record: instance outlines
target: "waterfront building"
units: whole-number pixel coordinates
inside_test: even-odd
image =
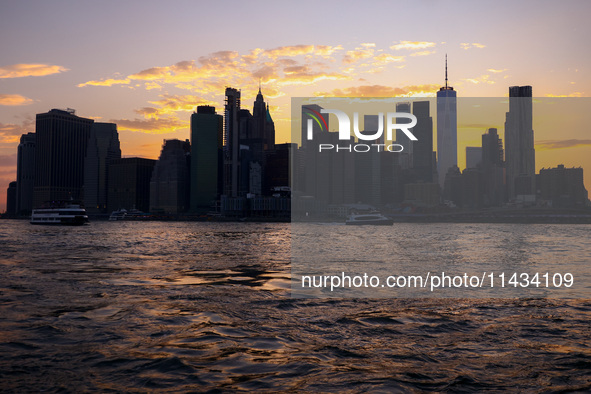
[[[121,158],[121,152],[118,132],[116,124],[95,122],[91,128],[85,160],[84,171],[84,205],[88,213],[98,212],[107,213],[107,205],[108,169],[109,164],[112,160]]]
[[[150,183],[156,160],[135,157],[116,159],[112,160],[108,166],[108,172],[110,175],[108,185],[108,195],[107,199],[109,212],[122,209],[130,210],[135,209],[148,213],[150,206]]]
[[[94,120],[76,116],[74,109],[63,110],[53,109],[48,112],[36,115],[35,170],[33,196],[33,208],[41,206],[45,201],[68,200],[83,200],[84,165],[90,132]]]
[[[223,116],[216,113],[215,108],[211,106],[198,106],[196,112],[191,115],[191,170],[190,209],[194,212],[211,210],[222,193],[223,147]]]
[[[22,135],[17,150],[17,167],[16,212],[19,214],[30,214],[33,207],[33,194],[35,175],[35,149],[36,133],[28,133]]]
[[[187,211],[189,207],[189,194],[190,148],[190,144],[189,140],[183,141],[176,139],[164,140],[163,146],[158,160],[155,166],[150,183],[150,211],[155,213],[176,214]]]

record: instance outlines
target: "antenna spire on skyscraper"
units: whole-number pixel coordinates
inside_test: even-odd
[[[448,86],[448,82],[447,65],[447,53],[445,56],[445,87],[447,90]]]

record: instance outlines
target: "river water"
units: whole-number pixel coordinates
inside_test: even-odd
[[[155,222],[96,222],[84,227],[37,227],[23,221],[0,221],[0,390],[8,392],[157,391],[183,392],[190,391],[347,391],[351,392],[524,390],[530,391],[591,390],[591,300],[532,298],[500,299],[445,299],[439,298],[395,299],[342,298],[300,299],[290,297],[290,224]],[[556,226],[556,241],[568,251],[569,244],[589,236],[589,226]],[[532,242],[524,252],[544,255],[546,246]],[[432,226],[406,224],[409,232],[434,231]],[[445,227],[445,233],[465,233],[466,225],[458,224]],[[542,226],[539,230],[545,237],[550,230]]]

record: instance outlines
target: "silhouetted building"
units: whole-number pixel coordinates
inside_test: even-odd
[[[381,197],[382,176],[381,171],[381,159],[384,152],[379,152],[376,150],[370,150],[367,152],[360,152],[343,155],[344,159],[350,161],[354,161],[355,169],[354,177],[355,181],[355,200],[339,202],[337,203],[344,203],[359,202],[375,206],[379,206],[382,204]],[[364,115],[364,130],[359,133],[370,136],[375,134],[378,128],[379,120],[378,115]],[[340,178],[344,181],[351,176],[341,170],[345,168],[342,164],[338,163],[334,168],[343,172]],[[383,144],[383,134],[382,139],[374,141],[359,141],[364,144],[368,142],[370,143]],[[395,155],[398,153],[387,152],[384,154]]]
[[[33,198],[33,207],[40,207],[45,201],[68,200],[83,200],[82,190],[84,179],[84,165],[89,136],[93,120],[76,116],[74,110],[64,110],[52,109],[48,113],[36,114],[35,176]]]
[[[190,144],[189,140],[183,141],[176,139],[164,140],[163,147],[158,160],[154,168],[150,185],[150,211],[155,213],[160,212],[168,214],[176,214],[187,211],[189,207],[189,193],[190,185],[189,181],[190,155]]]
[[[223,186],[223,194],[230,198],[238,197],[239,193],[240,165],[240,160],[239,156],[240,150],[240,143],[239,139],[240,135],[239,124],[240,100],[240,91],[236,89],[227,87],[225,91],[224,137],[223,146],[224,157]]]
[[[191,184],[190,205],[191,211],[208,211],[215,205],[215,201],[219,200],[223,187],[222,179],[223,163],[223,116],[216,114],[214,106],[199,106],[196,113],[191,115]]]
[[[463,202],[462,200],[463,188],[463,184],[462,175],[460,171],[458,165],[448,168],[445,178],[443,192],[443,198],[444,202],[450,202],[457,207],[461,207]]]
[[[22,135],[17,150],[17,180],[16,203],[16,211],[20,214],[26,214],[30,213],[33,207],[33,194],[35,174],[35,149],[36,133],[28,133]]]
[[[514,199],[520,196],[530,196],[535,195],[535,162],[534,139],[532,124],[532,86],[514,86],[509,88],[509,111],[506,115],[505,128],[506,170],[506,175],[508,195],[509,199]]]
[[[115,159],[110,162],[108,171],[110,175],[108,185],[108,211],[113,211],[121,209],[137,209],[144,212],[148,212],[150,207],[150,183],[156,160],[135,157],[131,158],[125,158]]]
[[[84,204],[88,212],[107,212],[108,176],[108,166],[112,160],[121,158],[121,153],[118,133],[116,124],[112,123],[103,123],[95,122],[91,127],[84,167]]]
[[[404,203],[410,203],[416,206],[431,207],[438,205],[440,201],[440,188],[438,183],[425,183],[422,182],[418,183],[408,183],[404,185]]]
[[[413,143],[403,131],[399,129],[396,129],[396,143],[402,146],[403,150],[399,153],[397,153],[398,163],[402,169],[407,169],[411,168],[413,163],[412,159],[413,149]],[[411,106],[410,102],[396,103],[396,112],[403,113],[411,113]],[[397,118],[396,121],[397,124],[402,124],[409,123],[412,121],[407,118]]]
[[[564,165],[559,165],[555,168],[541,169],[536,182],[539,192],[539,197],[543,200],[550,200],[553,207],[565,208],[582,207],[586,205],[588,196],[584,184],[582,168],[565,168]]]
[[[17,211],[17,183],[18,182],[14,181],[9,183],[9,187],[7,188],[6,213],[6,214],[11,215],[16,215]]]
[[[446,54],[445,77],[445,86],[441,87],[437,94],[437,169],[439,176],[439,184],[443,186],[445,177],[448,169],[457,165],[457,106],[456,91],[450,86],[448,86],[447,69],[447,56]]]
[[[411,129],[417,140],[412,142],[413,148],[412,158],[414,178],[415,182],[422,182],[431,183],[433,180],[433,170],[434,166],[433,155],[433,124],[429,109],[429,101],[415,101],[413,104],[413,113],[417,119],[417,125]]]
[[[267,151],[267,157],[266,161],[267,165],[267,170],[266,172],[269,189],[268,193],[273,194],[274,188],[283,187],[289,187],[292,183],[291,178],[290,163],[293,156],[297,151],[297,144],[293,143],[285,143],[283,144],[275,144],[275,148],[271,151]]]
[[[482,135],[482,163],[481,167],[483,172],[484,182],[483,180],[484,197],[483,206],[501,206],[505,201],[506,194],[505,181],[504,155],[502,141],[498,136],[496,128],[489,128],[487,132]]]
[[[481,164],[482,160],[482,148],[480,147],[466,147],[466,168],[475,168]]]
[[[482,207],[483,203],[483,179],[482,172],[477,168],[466,168],[462,173],[462,198],[461,205],[463,208],[478,209]]]

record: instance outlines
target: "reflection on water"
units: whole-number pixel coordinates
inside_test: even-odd
[[[134,391],[163,390],[168,391],[241,390],[355,391],[431,390],[444,391],[501,389],[524,390],[591,390],[591,302],[536,299],[512,300],[290,299],[290,224],[97,222],[81,228],[36,228],[25,222],[5,221],[0,223],[0,388],[9,391]],[[505,234],[515,256],[532,260],[532,252],[544,256],[547,248],[560,249],[554,230],[568,238],[570,231],[540,229],[534,241]],[[474,227],[457,229],[482,243],[489,237]],[[473,247],[464,237],[456,252]],[[411,230],[420,233],[429,227],[419,225]],[[521,245],[534,242],[540,249]],[[454,237],[448,230],[441,237]]]

